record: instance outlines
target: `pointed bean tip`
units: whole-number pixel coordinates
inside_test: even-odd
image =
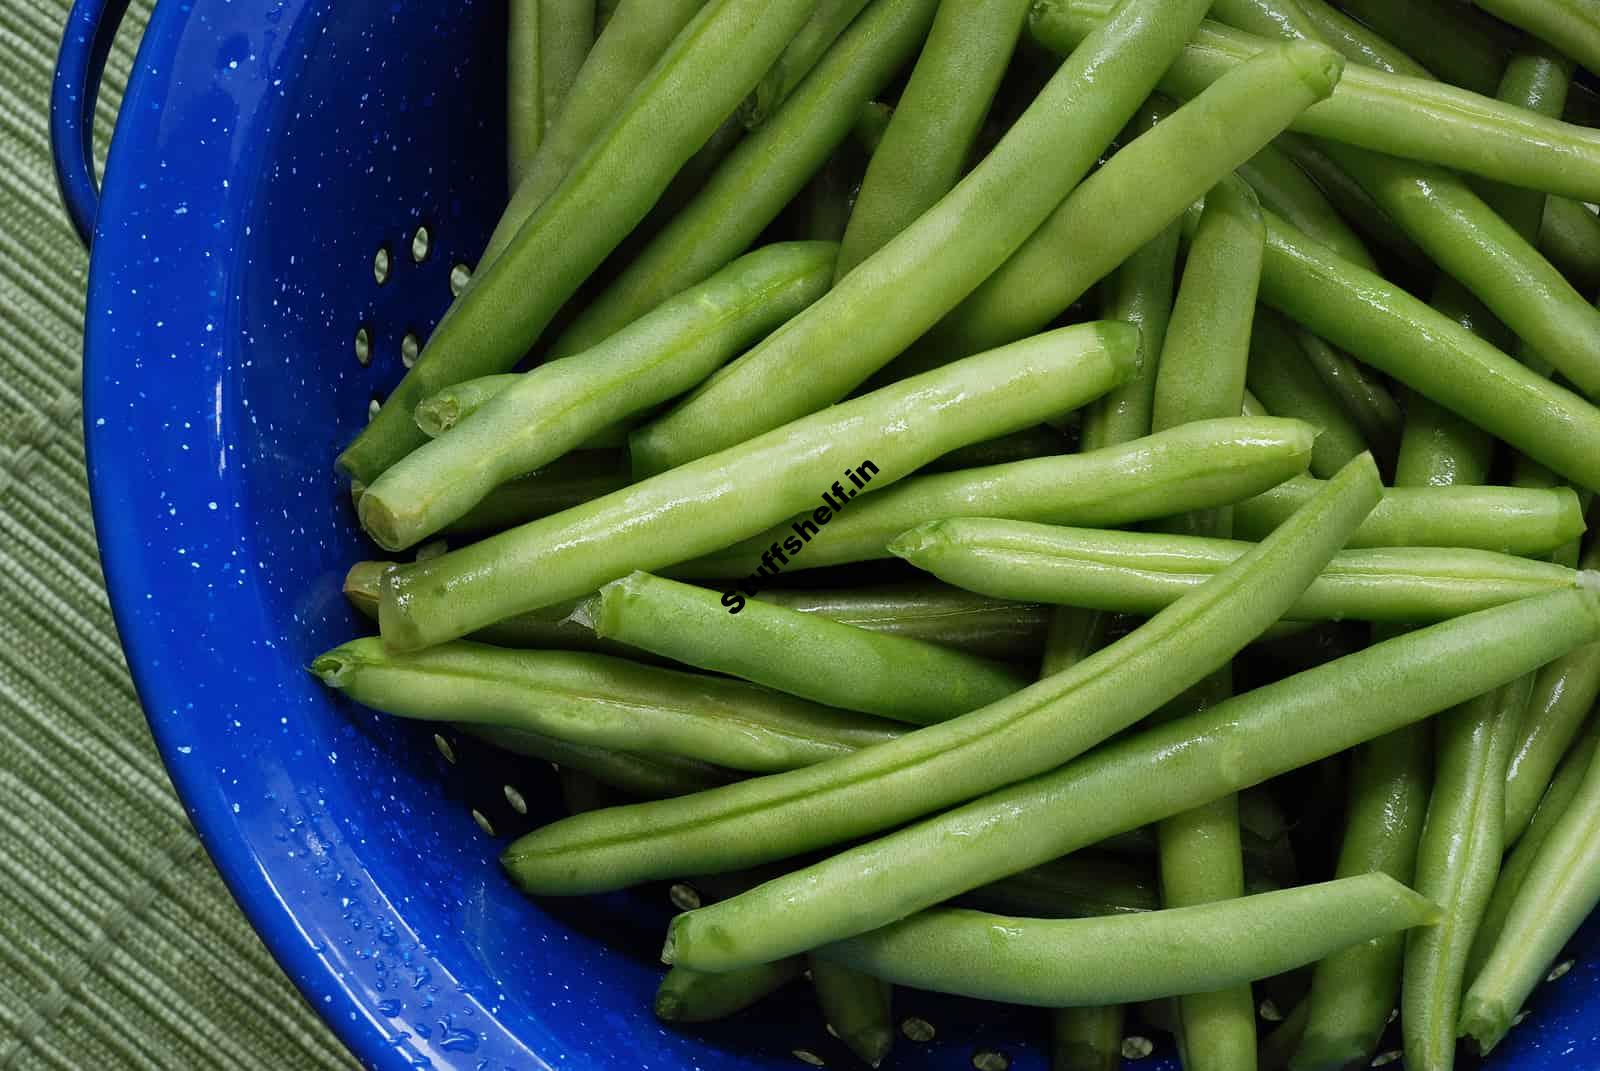
[[[887,1057],[893,1045],[894,1033],[892,1029],[882,1024],[863,1029],[842,1038],[846,1046],[869,1066],[877,1069]]]
[[[657,1018],[666,1022],[676,1021],[681,1014],[683,1005],[681,1000],[676,994],[666,991],[658,991],[655,997],[653,1008]]]
[[[934,541],[935,537],[945,522],[941,521],[933,521],[902,533],[887,544],[886,549],[890,554],[916,564],[918,558]]]

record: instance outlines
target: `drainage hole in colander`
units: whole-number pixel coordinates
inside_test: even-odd
[[[389,279],[392,265],[392,258],[389,246],[385,244],[379,247],[374,256],[373,268],[375,281],[380,286],[384,285]]]
[[[449,280],[452,297],[460,297],[472,276],[472,269],[466,263],[456,263],[451,270]]]
[[[471,810],[471,815],[473,819],[483,832],[492,837],[496,835],[494,828],[487,817],[480,811],[475,808]]]
[[[456,762],[456,756],[453,748],[449,741],[441,734],[435,733],[433,739],[436,747],[445,760],[453,766]]]
[[[364,324],[358,328],[354,340],[354,351],[359,364],[364,367],[370,365],[373,353],[372,340],[372,331],[369,325]]]
[[[382,402],[382,396],[375,392],[369,397],[368,414],[368,420],[370,421],[376,417],[380,410]]]
[[[411,247],[412,258],[415,263],[420,265],[428,259],[432,248],[432,237],[428,225],[424,224],[418,227],[412,238]]]
[[[1151,1039],[1137,1035],[1131,1035],[1124,1038],[1121,1047],[1121,1054],[1124,1059],[1131,1060],[1140,1060],[1148,1057],[1154,1053],[1154,1044]]]
[[[805,1049],[796,1049],[791,1052],[796,1058],[804,1063],[814,1067],[825,1067],[826,1063],[821,1057]]]
[[[915,1017],[909,1017],[901,1022],[901,1032],[909,1040],[916,1042],[930,1042],[936,1037],[935,1027],[926,1020]]]
[[[1009,1071],[1011,1064],[1010,1057],[1004,1052],[988,1049],[977,1050],[972,1058],[971,1062],[976,1071]]]
[[[405,369],[413,368],[421,349],[421,343],[416,331],[408,331],[403,338],[401,344],[401,358]]]

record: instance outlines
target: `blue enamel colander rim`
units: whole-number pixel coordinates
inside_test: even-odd
[[[405,337],[423,338],[449,300],[452,268],[479,248],[505,193],[500,149],[503,7],[490,0],[393,0],[364,6],[320,0],[159,0],[122,105],[101,196],[93,179],[90,133],[97,82],[127,0],[75,0],[56,72],[51,126],[64,203],[92,253],[85,346],[85,426],[95,518],[110,597],[135,683],[171,778],[209,853],[263,941],[309,1001],[364,1063],[373,1067],[733,1069],[803,1067],[801,1053],[849,1066],[801,992],[704,1031],[665,1031],[649,1015],[655,948],[670,909],[661,891],[534,906],[511,890],[494,862],[498,841],[556,806],[548,767],[509,760],[452,733],[392,723],[326,696],[301,669],[313,654],[361,629],[338,593],[343,568],[366,555],[329,461],[400,374]],[[1600,927],[1589,925],[1569,950],[1577,966],[1545,989],[1491,1066],[1526,1071],[1600,1065]],[[889,1066],[956,1071],[985,1049],[1007,1052],[1016,1071],[1043,1069],[1036,1016],[908,992],[900,1012],[938,1024],[937,1043],[902,1041]],[[354,355],[359,331],[371,363]]]

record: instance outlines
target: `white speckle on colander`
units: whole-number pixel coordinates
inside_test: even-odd
[[[1375,1056],[1371,1062],[1370,1066],[1375,1068],[1389,1065],[1398,1061],[1403,1057],[1403,1050],[1389,1050]]]
[[[978,1071],[1009,1071],[1011,1060],[1005,1053],[996,1050],[984,1049],[975,1053],[971,1061],[973,1067]]]
[[[496,834],[494,829],[487,817],[483,815],[480,811],[474,808],[471,812],[473,819],[482,830],[489,836],[495,836]]]
[[[901,1022],[901,1032],[909,1040],[916,1042],[931,1042],[936,1036],[935,1027],[929,1022],[923,1019],[915,1017],[908,1017]]]
[[[821,1057],[805,1049],[794,1049],[791,1053],[802,1062],[815,1067],[825,1067],[826,1063]]]
[[[1546,982],[1553,982],[1564,976],[1573,968],[1575,961],[1569,959],[1558,964],[1550,971],[1546,977]]]
[[[695,910],[702,906],[702,901],[697,891],[689,885],[682,883],[675,883],[669,889],[669,899],[674,906],[683,911]]]
[[[1124,1038],[1121,1047],[1121,1054],[1124,1059],[1137,1060],[1149,1057],[1154,1051],[1154,1044],[1149,1038],[1137,1035],[1131,1035]]]
[[[506,784],[503,788],[503,793],[509,805],[520,815],[526,815],[528,811],[527,804],[522,794],[513,786]]]

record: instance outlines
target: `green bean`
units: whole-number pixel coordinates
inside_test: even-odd
[[[1526,719],[1509,761],[1505,799],[1505,835],[1507,844],[1514,842],[1526,828],[1562,756],[1567,752],[1600,693],[1600,647],[1584,647],[1572,652],[1542,668],[1537,676]],[[1600,541],[1590,544],[1580,564],[1585,570],[1600,567]]]
[[[848,138],[843,141],[805,185],[787,209],[795,223],[797,234],[808,239],[837,243],[842,240],[851,215],[864,164],[853,143]]]
[[[1600,899],[1600,763],[1592,759],[1580,788],[1538,852],[1507,915],[1504,930],[1464,999],[1459,1026],[1460,1034],[1474,1038],[1485,1054],[1497,1045],[1562,948]]]
[[[923,474],[989,466],[1069,453],[1071,449],[1070,443],[1063,433],[1047,423],[1035,427],[961,448],[941,457],[923,468]]]
[[[1308,1000],[1302,999],[1289,1014],[1263,1039],[1258,1055],[1258,1071],[1283,1071],[1291,1067],[1291,1058],[1302,1042],[1305,1035],[1310,1010]],[[1325,963],[1343,954],[1337,952],[1321,961]]]
[[[1074,762],[873,840],[723,902],[677,917],[668,935],[667,958],[701,969],[726,969],[866,932],[1007,874],[1263,781],[1385,734],[1512,680],[1567,650],[1600,637],[1600,595],[1588,587],[1510,603],[1399,636],[1097,749]],[[708,793],[686,806],[705,816]],[[582,816],[532,834],[584,823]],[[1118,998],[1112,992],[1097,992],[1099,1003]],[[900,742],[866,754],[884,756]],[[732,786],[713,795],[739,792]]]
[[[1432,727],[1417,723],[1361,746],[1355,751],[1345,831],[1335,872],[1340,877],[1379,872],[1404,882],[1411,881],[1431,783]],[[1295,1071],[1336,1071],[1371,1059],[1399,998],[1404,940],[1397,936],[1357,945],[1330,956],[1317,965],[1308,996],[1302,1003],[1306,1023],[1289,1065]]]
[[[1569,487],[1544,490],[1488,486],[1391,487],[1349,543],[1350,548],[1420,546],[1472,548],[1526,556],[1547,553],[1584,532],[1583,512],[1578,497]],[[1235,535],[1240,539],[1257,540],[1273,529],[1319,489],[1320,481],[1298,476],[1234,506]]]
[[[1071,194],[1020,249],[933,329],[918,346],[948,355],[964,354],[1041,328],[1143,243],[1156,235],[1220,178],[1251,157],[1308,107],[1326,98],[1340,79],[1344,60],[1319,44],[1300,43],[1265,49],[1252,61],[1216,82],[1146,134],[1129,143]],[[1114,230],[1104,227],[1107,219],[1119,221]]]
[[[1590,71],[1600,70],[1600,15],[1585,0],[1474,0],[1476,6],[1541,40],[1575,59]]]
[[[1122,1065],[1124,1005],[1114,1005],[1055,1009],[1051,1010],[1051,1071],[1117,1071]]]
[[[981,657],[1020,660],[1038,656],[1044,641],[1048,616],[1046,606],[991,598],[936,583],[836,590],[774,590],[763,594],[763,602],[841,622],[866,631],[928,642]],[[508,618],[474,634],[473,639],[510,647],[586,650],[638,659],[650,657],[644,652],[600,639],[575,614],[579,601],[568,601]],[[347,598],[365,617],[377,620],[383,574],[395,565],[390,562],[361,562],[352,567],[343,586]]]
[[[1110,629],[1110,622],[1106,615],[1058,607],[1051,613],[1041,658],[1039,674],[1041,678],[1052,676],[1074,666],[1105,645]]]
[[[1539,238],[1539,248],[1581,292],[1590,293],[1600,292],[1600,217],[1580,202],[1561,197],[1547,197]]]
[[[1253,190],[1237,177],[1223,180],[1210,192],[1190,251],[1155,374],[1151,429],[1157,432],[1194,421],[1230,417],[1241,411],[1245,381],[1246,356],[1249,348],[1264,237],[1259,205]]]
[[[954,908],[935,908],[875,931],[819,948],[817,954],[917,988],[1026,1005],[1055,1007],[1143,1000],[1174,993],[1197,993],[1240,985],[1307,963],[1349,944],[1431,922],[1438,915],[1436,906],[1384,875],[1369,875],[1213,903],[1128,916],[1069,920],[1022,919]]]
[[[387,575],[380,613],[380,628],[388,645],[403,651],[454,638],[513,614],[584,594],[635,569],[653,569],[689,559],[755,533],[811,504],[852,466],[870,462],[875,472],[869,492],[891,483],[953,448],[1035,424],[1049,414],[1067,411],[1108,389],[1132,371],[1135,329],[1123,324],[1099,323],[1060,329],[886,388],[803,419],[735,447],[588,503]],[[813,515],[823,525],[830,517],[818,506]]]
[[[340,455],[339,468],[369,486],[381,472],[425,440],[411,418],[417,402],[450,383],[510,369],[522,357],[568,298],[643,217],[678,169],[700,147],[758,79],[808,14],[809,2],[771,6],[766,0],[710,0],[665,52],[566,178],[493,261],[477,268],[472,283],[435,330],[416,363],[357,439]]]
[[[1377,455],[1386,459],[1394,457],[1398,451],[1403,417],[1398,404],[1383,384],[1360,364],[1311,333],[1301,329],[1295,333],[1300,350],[1329,391],[1353,420],[1364,440],[1371,445]]]
[[[892,119],[894,109],[889,105],[879,101],[870,101],[859,111],[852,128],[852,135],[860,149],[870,157],[876,152]]]
[[[797,956],[773,963],[754,965],[739,971],[716,974],[705,974],[677,967],[668,971],[659,986],[654,999],[654,1014],[664,1022],[700,1023],[723,1019],[752,1005],[801,975],[806,967],[806,958]]]
[[[542,364],[496,394],[444,436],[431,440],[386,470],[367,490],[358,509],[362,526],[379,545],[392,551],[411,546],[463,517],[496,486],[557,460],[600,431],[691,389],[733,356],[804,308],[828,289],[837,245],[826,242],[799,242],[770,245],[738,259],[705,282],[669,300],[581,356]]]
[[[632,481],[626,455],[619,451],[577,451],[538,470],[495,487],[469,511],[444,529],[446,535],[497,532],[574,507],[624,488]]]
[[[1440,715],[1437,724],[1435,778],[1416,863],[1415,888],[1441,906],[1444,912],[1435,925],[1407,935],[1401,996],[1402,1035],[1408,1065],[1420,1068],[1449,1068],[1453,1062],[1466,964],[1476,930],[1489,901],[1504,848],[1505,770],[1532,687],[1531,673]]]
[[[891,1017],[892,987],[887,983],[839,963],[809,955],[807,961],[812,983],[829,1030],[870,1067],[877,1068],[888,1055],[893,1045],[895,1031]]]
[[[1327,245],[1340,255],[1373,271],[1379,269],[1365,245],[1329,202],[1315,182],[1278,147],[1269,143],[1253,157],[1236,168],[1236,173],[1254,189],[1262,205],[1311,236]]]
[[[596,37],[601,36],[621,4],[621,0],[596,0],[595,11]]]
[[[1078,918],[1152,911],[1160,906],[1159,893],[1150,867],[1080,852],[1012,875],[964,895],[962,902],[986,911],[1038,918]]]
[[[1506,30],[1468,5],[1442,0],[1410,0],[1404,5],[1389,4],[1381,0],[1340,0],[1341,6],[1426,65],[1429,70],[1447,82],[1488,96],[1495,92],[1508,58]]]
[[[490,238],[478,264],[480,271],[502,254],[521,228],[553,193],[620,110],[631,93],[640,85],[679,33],[706,4],[706,0],[622,0],[576,75],[560,108],[552,113],[544,113],[542,83],[538,87],[543,135],[520,180],[513,183],[511,200]],[[546,0],[518,0],[541,8]]]
[[[604,655],[566,652],[512,650],[462,641],[413,654],[392,654],[375,638],[351,641],[316,658],[310,669],[323,683],[357,702],[401,717],[517,728],[582,745],[665,754],[708,761],[732,769],[762,772],[796,768],[891,740],[903,733],[891,724],[802,701],[741,682],[636,664]]]
[[[1044,640],[1048,612],[1042,605],[992,599],[938,584],[833,590],[774,590],[763,594],[763,601],[788,609],[816,615],[872,632],[920,640],[977,656],[1018,660],[1037,656]]]
[[[1055,766],[1137,721],[1205,676],[1277,618],[1376,501],[1379,485],[1371,459],[1351,466],[1321,496],[1239,562],[1123,639],[1076,665],[980,710],[835,762],[708,793],[680,807],[646,806],[615,809],[599,820],[580,817],[546,826],[512,844],[501,858],[516,883],[530,892],[571,894],[625,886],[670,872],[736,869],[874,832]]]
[[[1587,393],[1600,391],[1600,312],[1577,293],[1559,272],[1461,180],[1442,170],[1331,144],[1327,150],[1434,259],[1520,337],[1533,346]]]
[[[841,398],[916,339],[1017,248],[1081,178],[1151,89],[1202,13],[1207,0],[1129,0],[1089,42],[1067,59],[1001,143],[933,208],[865,262],[840,286],[713,379],[707,387],[635,437],[636,462],[642,449],[645,471],[658,471],[743,440]]]
[[[950,584],[991,596],[1135,614],[1153,614],[1204,583],[1250,550],[1251,543],[1197,536],[1068,528],[1011,520],[961,518],[927,524],[903,534],[889,546],[893,553]],[[1485,551],[1403,547],[1341,551],[1283,615],[1292,620],[1437,621],[1577,584],[1577,572],[1552,563]]]
[[[1274,146],[1280,149],[1313,179],[1339,211],[1366,240],[1371,248],[1383,251],[1388,257],[1413,275],[1424,278],[1432,276],[1434,268],[1427,256],[1402,230],[1393,224],[1359,184],[1342,171],[1312,139],[1286,133],[1275,139]]]
[[[1393,74],[1426,79],[1434,77],[1430,71],[1406,52],[1364,23],[1350,17],[1324,0],[1297,0],[1307,23],[1315,29],[1315,36],[1335,48],[1353,62]]]
[[[544,122],[541,68],[540,23],[542,0],[510,0],[508,8],[507,55],[507,126],[508,170],[510,186],[514,190],[520,181],[543,136]]]
[[[574,599],[503,620],[472,634],[471,640],[505,647],[587,651],[636,658],[649,656],[622,645],[599,639],[577,617],[578,602]],[[383,576],[397,566],[392,561],[358,562],[351,568],[344,581],[344,594],[355,609],[374,622],[378,619]]]
[[[1559,118],[1564,110],[1572,82],[1574,66],[1571,60],[1545,46],[1531,43],[1512,54],[1496,90],[1497,98],[1547,117]],[[1499,185],[1480,189],[1480,195],[1526,242],[1533,243],[1537,241],[1542,221],[1546,196],[1540,192]]]
[[[1262,300],[1316,334],[1455,413],[1583,487],[1600,486],[1600,411],[1572,392],[1551,383],[1396,286],[1337,257],[1267,212],[1267,250],[1261,286]]]
[[[663,755],[649,755],[570,743],[525,730],[480,724],[457,725],[461,731],[508,751],[578,770],[607,785],[620,789],[640,798],[651,799],[685,795],[725,784],[738,776],[705,763]]]
[[[1308,361],[1292,328],[1280,315],[1264,308],[1257,314],[1250,340],[1248,375],[1249,388],[1271,412],[1301,419],[1320,429],[1311,458],[1311,472],[1318,477],[1329,475],[1367,448],[1359,428]]]
[[[501,373],[470,379],[446,387],[419,402],[413,415],[420,429],[430,438],[437,438],[453,428],[508,388],[522,381],[524,375],[517,373]],[[626,445],[627,426],[617,425],[598,432],[584,441],[577,449],[590,450],[615,449]]]
[[[1229,795],[1164,819],[1157,825],[1163,906],[1171,910],[1237,899],[1246,893],[1237,795]],[[1178,1000],[1179,1033],[1184,1065],[1193,1071],[1215,1068],[1224,1071],[1252,1065],[1257,1047],[1254,997],[1249,983],[1181,995]],[[1187,714],[1225,700],[1232,691],[1232,667],[1225,665],[1177,703],[1174,711]]]
[[[1083,417],[1081,447],[1085,452],[1122,445],[1150,434],[1157,361],[1163,348],[1172,310],[1180,236],[1178,223],[1169,224],[1130,256],[1108,276],[1101,290],[1101,313],[1105,319],[1128,321],[1140,329],[1139,369],[1136,375],[1088,408]],[[1136,138],[1150,131],[1176,108],[1160,98],[1153,98],[1140,107],[1128,129]],[[909,356],[888,366],[891,373],[910,360]]]
[[[817,0],[811,16],[738,110],[742,121],[750,129],[763,125],[799,86],[868,4],[869,0]]]
[[[1184,511],[1223,506],[1260,493],[1303,471],[1312,453],[1314,431],[1302,422],[1266,417],[1243,417],[1188,425],[1121,445],[1091,451],[911,478],[830,521],[826,539],[813,541],[791,567],[801,569],[891,557],[886,546],[899,534],[933,519],[962,516],[1005,517],[1108,528]],[[720,578],[751,573],[772,541],[793,532],[789,521],[753,538],[668,571],[683,578]]]
[[[1305,110],[1292,124],[1293,131],[1459,170],[1504,183],[1582,199],[1600,196],[1600,132],[1543,117],[1454,86],[1352,65],[1329,98]],[[1244,60],[1274,45],[1266,40],[1207,20],[1161,80],[1161,91],[1187,99]],[[1030,12],[1029,32],[1042,46],[1064,53],[1103,22],[1114,5],[1107,0],[1042,0]]]
[[[1591,715],[1583,735],[1563,758],[1526,831],[1509,851],[1501,868],[1490,901],[1474,939],[1465,976],[1469,983],[1476,979],[1503,934],[1511,910],[1544,844],[1578,795],[1600,742],[1600,722]]]
[[[1336,871],[1337,877],[1379,871],[1404,882],[1412,883],[1433,779],[1433,725],[1414,724],[1361,746],[1355,753],[1344,836]],[[1297,1071],[1334,1071],[1371,1060],[1400,997],[1405,941],[1397,935],[1342,951],[1317,965],[1306,1001],[1307,1025],[1291,1066]],[[1479,447],[1487,440],[1468,428],[1456,434],[1455,417],[1421,399],[1413,399],[1405,423],[1394,479],[1397,486],[1441,487],[1460,481],[1474,485],[1487,477],[1489,453]],[[1393,626],[1372,630],[1378,641],[1396,634]]]
[[[540,11],[539,21],[540,81],[544,124],[547,132],[562,110],[584,63],[595,42],[596,0],[538,0]]]
[[[961,3],[941,3],[927,40],[897,104],[894,116],[862,182],[861,192],[842,242],[835,278],[840,279],[940,200],[958,182],[1020,35],[1029,0],[971,0]]]
[[[876,0],[844,32],[773,116],[740,142],[695,195],[572,322],[551,346],[552,356],[563,357],[587,350],[673,295],[700,283],[748,248],[848,138],[862,106],[878,94],[923,41],[939,0]]]
[[[1026,685],[1021,673],[997,663],[910,638],[883,635],[758,600],[753,581],[743,581],[745,597],[734,591],[724,594],[637,572],[602,587],[585,609],[596,634],[701,669],[726,674],[830,706],[919,725],[933,724],[996,702]]]
[[[557,773],[563,805],[568,814],[584,813],[627,802],[626,795],[581,771],[557,766]]]

